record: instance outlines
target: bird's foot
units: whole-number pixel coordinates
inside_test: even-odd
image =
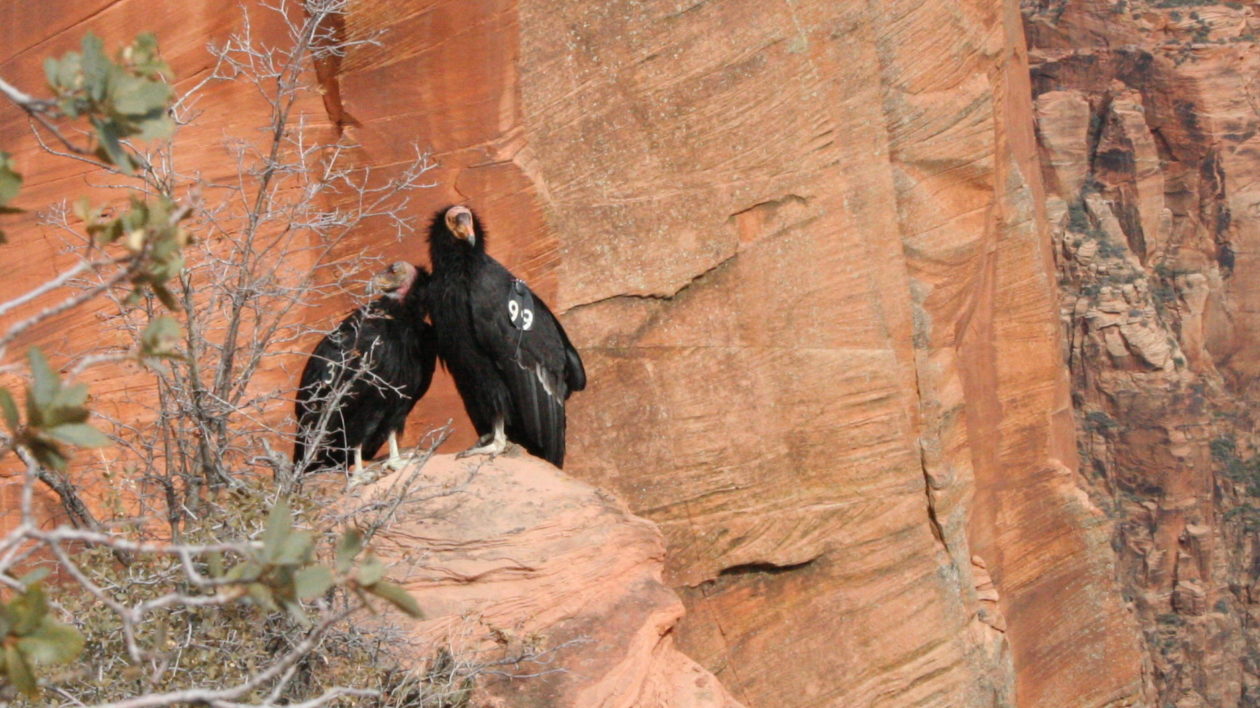
[[[403,457],[400,453],[395,432],[391,431],[389,435],[389,443],[390,453],[388,459],[384,462],[384,466],[389,469],[395,471],[401,470],[408,464],[408,460],[412,456],[409,452],[407,457]]]
[[[386,459],[383,463],[385,467],[391,470],[396,471],[404,469],[409,463],[412,456],[409,452],[406,456],[397,456]]]
[[[374,465],[356,471],[351,474],[347,481],[346,490],[349,491],[359,487],[371,484],[378,480],[382,475],[381,470]]]
[[[461,459],[469,456],[483,454],[489,455],[491,459],[503,453],[508,443],[505,433],[503,420],[496,420],[493,431],[482,436],[476,445],[456,455],[456,459]]]
[[[501,454],[505,451],[507,444],[506,438],[498,437],[488,435],[482,437],[475,446],[469,448],[457,454],[455,459],[460,459],[471,456],[485,454],[493,458]]]

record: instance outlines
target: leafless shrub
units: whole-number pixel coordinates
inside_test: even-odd
[[[312,339],[300,312],[326,299],[361,292],[357,278],[373,258],[348,246],[347,234],[365,226],[400,239],[411,231],[406,198],[424,184],[432,164],[424,153],[388,178],[352,163],[353,146],[337,135],[319,141],[300,110],[310,66],[353,47],[332,29],[347,0],[280,0],[261,9],[283,24],[289,40],[280,48],[261,43],[248,11],[238,32],[211,50],[214,66],[192,90],[167,102],[155,40],[142,37],[107,66],[98,39],[56,66],[57,99],[37,99],[0,80],[0,92],[29,114],[36,137],[48,154],[92,165],[121,199],[53,205],[40,215],[43,225],[62,236],[75,265],[26,293],[0,304],[0,358],[29,329],[93,303],[104,323],[99,347],[64,353],[71,381],[107,365],[136,379],[138,393],[92,402],[110,440],[87,423],[87,388],[65,382],[35,350],[28,369],[9,364],[5,372],[28,380],[25,416],[7,389],[0,389],[0,455],[17,456],[24,471],[18,522],[0,540],[0,584],[11,590],[0,610],[0,634],[5,636],[0,693],[15,704],[82,706],[463,705],[478,675],[518,672],[523,664],[546,661],[547,651],[529,645],[506,658],[472,657],[428,647],[432,660],[420,670],[398,666],[387,623],[370,630],[346,621],[353,613],[388,604],[415,615],[415,600],[383,578],[385,567],[365,550],[366,540],[393,521],[403,503],[460,492],[421,485],[418,471],[445,435],[439,431],[426,439],[413,472],[388,491],[332,515],[300,492],[306,459],[290,464],[292,363]],[[229,177],[217,178],[181,153],[181,140],[141,142],[191,125],[210,89],[226,81],[254,87],[268,111],[262,134],[224,140]],[[90,88],[97,79],[125,82],[153,100],[128,109],[101,104]],[[57,493],[71,523],[46,529],[33,503],[37,483]],[[11,199],[17,177],[5,155],[0,155],[0,209]],[[64,591],[47,598],[40,580],[55,571]],[[69,447],[92,448],[112,443],[95,456],[79,453],[69,465]],[[75,130],[74,118],[94,115],[94,130]],[[84,500],[86,486],[104,487],[100,499]]]

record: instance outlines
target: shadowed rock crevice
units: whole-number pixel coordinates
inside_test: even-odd
[[[671,302],[683,295],[690,289],[704,285],[703,281],[729,266],[739,255],[738,249],[716,263],[693,276],[685,283],[671,292],[665,293],[622,293],[587,302],[572,305],[565,310],[564,314],[573,313],[584,309],[619,300],[630,299]]]
[[[775,575],[799,570],[810,567],[820,558],[816,557],[802,562],[782,565],[769,562],[755,562],[742,564],[725,568],[720,571],[718,577],[724,577],[747,575]]]
[[[346,112],[341,96],[340,83],[340,70],[343,58],[339,53],[324,54],[314,61],[316,76],[321,88],[321,92],[327,116],[340,136],[347,125],[358,125],[357,121]],[[340,14],[332,14],[325,22],[325,26],[318,29],[317,41],[322,37],[327,37],[326,41],[333,44],[345,42],[345,17]]]

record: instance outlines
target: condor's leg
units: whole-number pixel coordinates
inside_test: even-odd
[[[388,440],[390,453],[388,458],[384,464],[390,469],[395,470],[399,470],[406,466],[407,460],[402,457],[400,453],[395,432],[390,431]]]
[[[457,459],[480,454],[487,454],[493,457],[503,453],[506,448],[507,442],[504,430],[504,422],[503,418],[496,418],[493,432],[483,436],[478,440],[478,444],[457,454]]]

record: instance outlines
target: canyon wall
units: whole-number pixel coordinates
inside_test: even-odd
[[[412,200],[407,215],[420,226],[443,204],[466,201],[481,213],[491,251],[549,301],[585,358],[591,386],[571,399],[567,473],[614,493],[665,534],[664,576],[686,605],[674,642],[745,705],[1097,705],[1150,703],[1158,690],[1150,652],[1153,605],[1136,594],[1134,544],[1159,551],[1144,567],[1184,607],[1215,603],[1216,526],[1195,513],[1206,483],[1132,502],[1134,513],[1185,519],[1140,539],[1096,480],[1100,446],[1113,445],[1114,469],[1142,470],[1162,455],[1211,461],[1204,432],[1187,448],[1184,428],[1162,423],[1117,448],[1111,427],[1079,438],[1073,410],[1112,393],[1082,379],[1103,376],[1103,350],[1121,356],[1123,376],[1151,375],[1193,387],[1200,368],[1224,356],[1247,371],[1237,332],[1247,331],[1211,284],[1179,273],[1198,308],[1195,344],[1177,347],[1159,337],[1153,316],[1094,308],[1125,320],[1112,327],[1059,302],[1077,274],[1065,259],[1065,219],[1083,218],[1093,229],[1177,226],[1148,205],[1171,189],[1150,149],[1132,159],[1128,212],[1103,188],[1077,200],[1098,128],[1090,117],[1100,72],[1086,69],[1050,80],[1045,52],[1078,53],[1057,11],[1007,0],[765,3],[751,0],[587,3],[576,0],[353,1],[338,32],[349,41],[381,36],[312,71],[319,88],[299,106],[309,131],[354,142],[353,160],[386,174],[401,167],[416,146],[434,153],[433,187]],[[213,3],[193,3],[164,17],[139,0],[60,1],[10,4],[0,75],[31,89],[39,87],[41,57],[71,49],[89,28],[113,42],[155,30],[184,89],[209,65],[203,45],[239,27],[240,17]],[[201,102],[205,113],[179,137],[191,164],[224,171],[224,138],[255,133],[262,111],[248,86],[226,84]],[[30,208],[92,188],[88,170],[43,156],[15,110],[0,114],[0,145],[16,153],[28,184],[20,205]],[[57,237],[28,214],[5,220],[12,256],[0,263],[0,298],[20,292],[67,261]],[[411,442],[429,425],[455,418],[454,449],[473,439],[448,379],[442,373],[410,421]],[[140,410],[149,391],[137,372],[117,371],[93,378],[94,405]],[[95,319],[87,313],[31,333],[27,339],[62,357],[92,341]],[[348,244],[386,257],[425,261],[423,241],[364,228]],[[1128,137],[1140,110],[1105,121],[1117,144],[1159,143],[1158,137]],[[1192,131],[1172,94],[1162,100],[1187,139],[1211,145],[1201,121]],[[1237,644],[1238,611],[1225,623],[1180,621]],[[1225,156],[1184,171],[1207,185],[1230,170]],[[293,365],[263,371],[259,386],[291,387]],[[327,324],[348,304],[325,302],[300,315]],[[1038,49],[1031,85],[1024,22]],[[1153,74],[1183,90],[1192,76]],[[1034,132],[1034,113],[1063,120]],[[283,33],[262,23],[257,30],[279,42]],[[1237,247],[1235,273],[1248,267]]]
[[[1039,144],[1061,292],[1061,317],[1077,412],[1082,478],[1094,502],[1114,520],[1123,594],[1132,600],[1140,620],[1156,698],[1160,705],[1254,705],[1260,698],[1260,654],[1256,645],[1255,534],[1260,525],[1254,498],[1260,492],[1253,417],[1257,368],[1256,252],[1260,194],[1256,187],[1258,110],[1254,81],[1259,67],[1256,3],[1101,1],[1024,3]]]

